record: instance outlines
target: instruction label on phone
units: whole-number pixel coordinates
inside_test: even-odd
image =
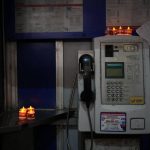
[[[101,112],[100,117],[100,130],[103,131],[107,131],[111,132],[109,131],[116,132],[125,132],[126,130],[126,114],[121,112]]]

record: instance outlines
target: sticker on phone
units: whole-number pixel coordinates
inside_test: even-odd
[[[100,119],[100,127],[101,131],[112,132],[125,132],[126,130],[126,113],[120,112],[101,112]]]

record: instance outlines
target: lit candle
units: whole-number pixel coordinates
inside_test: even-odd
[[[27,110],[27,119],[35,119],[35,107],[34,109],[31,105]]]
[[[115,35],[116,35],[117,31],[115,27],[113,27],[112,30],[112,34]]]
[[[111,31],[110,27],[107,27],[105,34],[107,35],[111,35],[112,33],[112,29]]]
[[[132,35],[132,29],[129,27],[128,26],[126,31],[127,35]]]
[[[121,26],[120,26],[118,30],[118,35],[122,35],[123,34],[123,30]]]
[[[19,111],[19,120],[23,120],[27,118],[26,117],[27,109],[24,107],[22,107]]]

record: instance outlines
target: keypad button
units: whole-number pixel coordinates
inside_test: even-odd
[[[111,93],[111,91],[109,90],[107,90],[107,93]]]
[[[107,86],[107,89],[111,89],[111,87],[109,86]]]
[[[107,97],[111,97],[111,94],[107,94]]]
[[[113,97],[112,99],[113,103],[115,100]]]
[[[118,101],[118,98],[116,98],[116,101]]]

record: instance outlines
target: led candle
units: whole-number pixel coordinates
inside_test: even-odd
[[[31,105],[27,110],[27,119],[35,119],[35,110]]]
[[[108,26],[105,33],[107,35],[111,35],[112,33],[112,31]]]
[[[25,107],[21,107],[23,108],[20,108],[19,113],[19,120],[23,120],[27,118],[26,117],[27,109]]]
[[[128,26],[126,31],[127,35],[132,35],[132,29],[129,27]]]
[[[112,34],[115,35],[116,35],[117,31],[115,27],[113,27],[112,30]]]
[[[121,26],[120,26],[118,30],[118,35],[122,35],[123,34],[123,30]]]

